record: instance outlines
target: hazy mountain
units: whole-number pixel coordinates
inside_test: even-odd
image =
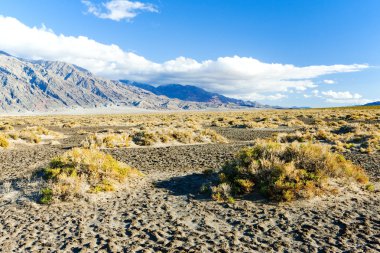
[[[162,95],[166,96],[170,98],[174,98],[186,101],[201,102],[213,103],[218,104],[232,104],[240,106],[249,107],[261,108],[270,107],[270,106],[263,105],[257,102],[245,101],[237,99],[231,98],[215,93],[209,92],[201,88],[195,86],[189,85],[173,84],[163,85],[156,87],[152,86],[152,85],[125,80],[119,80],[126,84],[131,85],[151,92],[157,95]]]
[[[162,96],[157,95],[151,92],[132,85],[126,85],[118,81],[113,81],[100,78],[95,76],[88,71],[75,65],[61,62],[45,61],[32,61],[14,57],[4,52],[0,51],[0,111],[10,112],[25,111],[48,111],[61,108],[90,108],[108,106],[130,106],[148,109],[201,109],[213,107],[224,107],[224,104],[191,102],[187,102]]]
[[[380,101],[375,102],[369,103],[368,103],[363,106],[380,106]]]

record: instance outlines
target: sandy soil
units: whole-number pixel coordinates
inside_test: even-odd
[[[213,177],[204,175],[202,171],[208,168],[217,169],[237,151],[243,146],[250,145],[247,141],[268,135],[268,132],[243,129],[222,129],[218,131],[234,142],[227,144],[214,144],[151,148],[111,149],[105,150],[119,160],[126,162],[138,168],[146,174],[145,178],[129,182],[129,190],[120,191],[110,195],[101,195],[72,203],[64,203],[47,206],[36,204],[34,200],[37,196],[36,187],[39,183],[31,174],[37,169],[44,165],[53,157],[79,144],[84,136],[74,135],[76,129],[68,129],[64,134],[74,134],[56,146],[44,145],[0,151],[0,181],[1,186],[0,205],[0,252],[261,252],[380,252],[380,199],[378,193],[364,193],[351,190],[337,196],[285,204],[272,203],[258,196],[238,200],[235,204],[221,204],[211,201],[208,196],[199,193],[199,187]],[[358,154],[349,154],[350,158],[368,170],[378,189],[380,174],[379,156],[371,156]]]

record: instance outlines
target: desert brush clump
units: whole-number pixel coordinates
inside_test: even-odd
[[[25,142],[26,143],[39,144],[44,139],[56,139],[61,138],[64,136],[62,134],[52,131],[40,126],[31,126],[16,130],[12,127],[9,126],[11,125],[6,124],[7,127],[2,128],[1,133],[2,140],[0,146],[5,147],[9,147],[10,143],[14,143],[19,140],[21,140]]]
[[[131,137],[127,134],[98,134],[92,133],[87,135],[86,139],[81,143],[82,147],[87,148],[114,148],[129,147],[130,145]]]
[[[116,190],[129,177],[142,175],[137,169],[133,168],[126,164],[115,160],[111,155],[92,149],[75,148],[54,159],[52,159],[48,167],[42,170],[43,177],[48,181],[48,187],[43,188],[41,191],[40,203],[47,203],[56,200],[61,200],[65,201],[82,196],[86,193],[94,193],[112,191]]]
[[[8,148],[10,144],[7,137],[5,135],[1,134],[0,135],[0,148]]]
[[[6,124],[1,124],[0,127],[0,131],[10,131],[14,130],[14,127],[12,125]]]
[[[23,129],[22,129],[18,132],[17,132],[13,134],[17,134],[18,138],[19,138],[29,143],[33,143],[37,144],[41,142],[43,138],[44,137],[49,136],[54,139],[57,138],[62,138],[63,135],[59,133],[50,130],[44,127],[40,126],[33,126],[31,127],[27,127]]]
[[[198,127],[174,126],[163,127],[149,126],[149,128],[145,125],[138,128],[133,128],[129,129],[124,132],[119,131],[110,134],[106,133],[94,133],[88,134],[85,140],[81,143],[82,147],[89,148],[116,148],[138,146],[146,146],[180,144],[211,143],[224,143],[228,142],[227,139],[210,129],[203,129]]]
[[[380,151],[380,127],[376,124],[354,123],[340,122],[334,122],[337,124],[331,124],[331,122],[326,125],[319,125],[303,128],[294,133],[282,134],[278,136],[278,142],[290,143],[294,141],[303,142],[308,142],[310,141],[323,143],[331,145],[334,150],[342,152],[349,152],[353,151],[365,153],[371,153]]]
[[[173,127],[159,129],[161,128],[154,128],[149,131],[148,130],[135,132],[132,139],[135,144],[141,146],[146,146],[153,145],[158,143],[166,145],[171,144],[184,144],[207,143],[226,143],[228,139],[226,139],[217,133],[213,130],[209,129],[204,129],[196,127]]]
[[[136,131],[132,136],[132,140],[136,145],[141,146],[150,146],[158,142],[159,138],[159,136],[153,132],[149,131]]]
[[[282,143],[303,142],[313,141],[313,136],[309,133],[303,133],[299,131],[297,131],[293,133],[281,133],[277,135],[277,140]]]
[[[252,147],[248,147],[243,149],[239,152],[234,160],[225,164],[218,175],[219,177],[217,185],[211,187],[213,199],[219,201],[230,201],[235,197],[251,193],[255,190],[276,201],[290,201],[298,199],[309,198],[326,193],[333,192],[337,190],[334,185],[341,185],[344,183],[353,182],[364,185],[368,184],[368,177],[363,169],[346,160],[342,155],[336,153],[332,153],[326,145],[308,143],[304,144],[295,143],[289,144],[282,144],[271,141],[259,141]]]
[[[34,143],[36,144],[41,142],[41,137],[39,135],[32,131],[27,130],[29,129],[24,129],[19,132],[19,138],[25,141],[30,143]]]

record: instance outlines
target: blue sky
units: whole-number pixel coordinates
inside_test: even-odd
[[[331,106],[356,104],[380,99],[380,0],[318,0],[312,1],[302,0],[149,0],[145,1],[109,0],[32,1],[24,0],[0,0],[0,30],[2,35],[0,49],[21,57],[68,61],[85,67],[98,75],[113,79],[124,78],[157,84],[177,82],[187,84],[196,84],[203,88],[235,97],[256,100],[269,104],[307,106]]]

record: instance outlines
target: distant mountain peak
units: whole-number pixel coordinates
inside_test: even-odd
[[[365,104],[364,106],[379,106],[380,105],[380,101],[375,101],[377,102],[373,102]]]
[[[197,86],[193,85],[170,84],[162,85],[156,87],[152,85],[141,83],[125,80],[121,80],[123,83],[141,88],[149,91],[157,95],[163,95],[169,98],[178,99],[186,101],[197,102],[202,102],[216,104],[222,104],[227,105],[229,104],[237,106],[256,108],[270,108],[270,106],[264,105],[257,102],[247,101],[231,98],[225,96],[217,93],[207,91]]]
[[[6,56],[13,57],[13,56],[4,51],[1,51],[0,49],[0,55],[5,55]]]

